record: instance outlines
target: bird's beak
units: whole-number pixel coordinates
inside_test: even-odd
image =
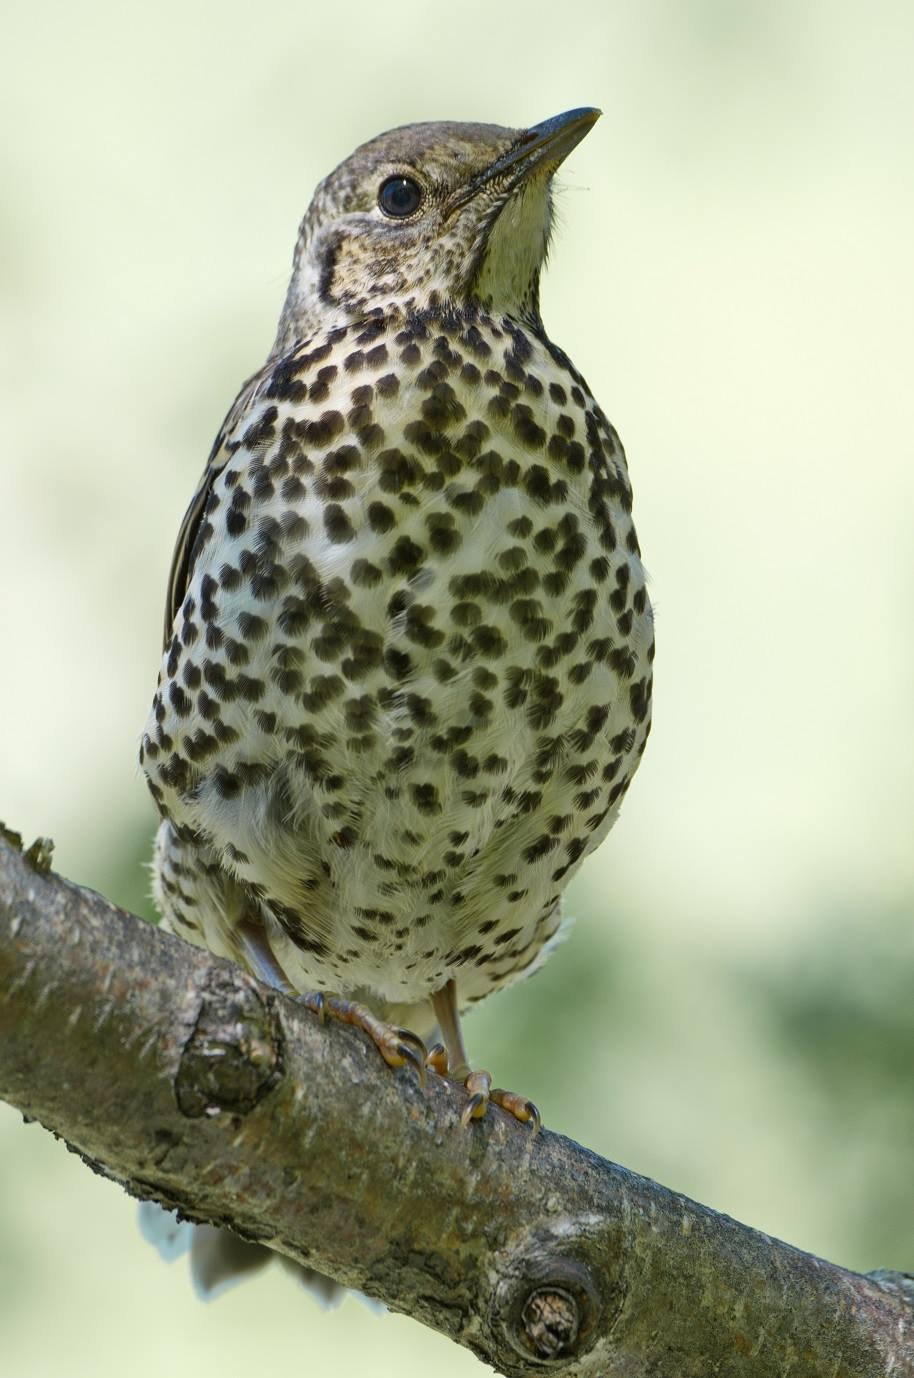
[[[551,174],[592,128],[602,112],[595,108],[578,108],[556,116],[526,130],[514,144],[460,191],[451,203],[449,210],[457,210],[475,197],[478,192],[491,183],[498,183],[501,189],[512,191],[535,171],[545,168]]]
[[[518,143],[506,154],[491,166],[488,176],[498,176],[512,168],[522,166],[526,169],[545,164],[554,170],[584,137],[600,117],[602,112],[595,108],[578,108],[553,117],[527,130]]]

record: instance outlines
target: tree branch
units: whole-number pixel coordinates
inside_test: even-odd
[[[511,1378],[549,1368],[583,1378],[826,1375],[830,1378],[878,1378],[914,1375],[914,1279],[898,1273],[863,1277],[798,1251],[617,1166],[546,1130],[537,1139],[498,1110],[462,1131],[459,1093],[434,1075],[423,1094],[409,1072],[389,1073],[360,1032],[317,1019],[235,967],[137,920],[93,894],[48,873],[45,847],[21,851],[14,833],[0,837],[0,1096],[62,1137],[95,1169],[119,1181],[133,1194],[232,1229],[369,1294],[447,1335]]]

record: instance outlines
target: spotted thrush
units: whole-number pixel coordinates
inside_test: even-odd
[[[649,734],[653,632],[625,459],[618,437],[569,357],[548,338],[539,311],[539,281],[552,230],[552,176],[600,113],[579,108],[522,131],[483,124],[423,123],[392,130],[361,146],[319,185],[299,231],[290,286],[268,361],[244,384],[218,436],[180,530],[169,581],[163,662],[140,757],[161,817],[155,852],[155,894],[167,928],[368,1031],[390,1064],[431,1065],[467,1084],[464,1121],[483,1115],[491,1098],[525,1121],[539,1118],[525,1098],[491,1088],[487,1072],[470,1072],[458,1012],[537,969],[562,933],[562,890],[612,826]],[[419,1036],[435,1018],[447,1045],[427,1055]]]

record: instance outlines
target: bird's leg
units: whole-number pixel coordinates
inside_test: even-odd
[[[365,1005],[323,992],[313,992],[300,995],[300,1001],[323,1021],[328,1017],[361,1028],[372,1040],[390,1067],[411,1066],[416,1070],[420,1085],[425,1086],[427,1053],[424,1042],[412,1031],[381,1021]]]
[[[465,1128],[472,1119],[483,1118],[491,1100],[523,1123],[532,1123],[534,1135],[541,1125],[540,1113],[533,1102],[514,1093],[492,1087],[490,1074],[485,1070],[471,1071],[462,1033],[457,1004],[456,982],[451,978],[444,987],[432,996],[432,1003],[445,1045],[435,1045],[428,1054],[428,1064],[440,1074],[463,1083],[470,1097],[461,1115],[461,1123]]]
[[[364,1005],[320,992],[301,995],[301,1002],[323,1020],[329,1016],[363,1029],[375,1043],[388,1065],[395,1067],[410,1065],[416,1070],[421,1085],[425,1086],[427,1052],[423,1041],[411,1031],[380,1021]],[[262,925],[249,918],[237,926],[236,937],[244,963],[262,980],[285,993],[291,993],[292,987],[272,949]]]

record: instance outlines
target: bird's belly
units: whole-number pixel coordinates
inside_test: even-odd
[[[580,556],[551,598],[532,586],[516,540],[505,534],[514,508],[499,503],[476,530],[477,541],[424,581],[404,580],[378,597],[351,586],[349,599],[325,606],[323,623],[302,638],[264,636],[244,673],[268,686],[255,706],[242,696],[222,704],[221,719],[236,736],[200,774],[185,812],[259,899],[271,925],[271,946],[293,985],[341,990],[364,986],[389,1001],[414,1001],[458,974],[464,1000],[506,984],[533,966],[559,928],[561,891],[580,862],[609,829],[644,742],[630,692],[645,671],[648,625],[632,624],[627,662],[608,660],[621,641],[608,596],[601,598],[588,567],[599,555],[585,534]],[[314,659],[312,646],[330,639],[333,659]],[[239,616],[227,599],[223,614],[229,626]],[[276,645],[301,650],[301,656],[276,654]],[[536,568],[538,586],[551,564]]]
[[[408,761],[395,743],[403,718],[396,712],[385,713],[375,742],[354,752],[326,747],[324,783],[315,790],[314,765],[286,757],[261,781],[244,791],[230,818],[222,809],[204,815],[209,831],[218,838],[234,838],[234,873],[254,887],[272,921],[271,946],[296,988],[371,989],[387,1001],[411,1003],[459,973],[463,1000],[507,983],[531,968],[560,925],[562,889],[585,856],[603,839],[614,819],[641,747],[615,681],[598,671],[593,680],[599,703],[559,707],[548,731],[531,726],[524,711],[499,709],[482,725],[466,707],[472,694],[472,671],[437,706],[435,725],[413,735],[415,754]]]
[[[456,974],[464,999],[480,996],[529,969],[558,928],[561,888],[608,830],[645,744],[649,724],[651,617],[627,503],[606,500],[622,479],[555,465],[502,444],[484,452],[471,422],[437,460],[387,450],[343,486],[336,466],[323,488],[310,471],[269,451],[241,477],[230,469],[214,485],[210,541],[198,557],[144,740],[144,764],[165,815],[214,854],[259,905],[275,953],[296,988],[369,989],[390,1001],[415,1001]],[[609,443],[600,463],[625,466]]]

